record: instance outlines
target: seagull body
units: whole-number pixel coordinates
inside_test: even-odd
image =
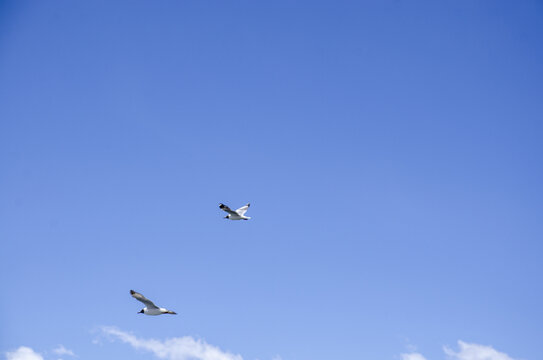
[[[251,218],[244,215],[247,211],[250,205],[250,203],[246,204],[245,206],[241,207],[235,211],[230,209],[229,207],[221,203],[218,207],[229,214],[224,217],[225,219],[236,220],[248,220]]]
[[[139,313],[142,313],[148,315],[174,314],[176,314],[175,312],[168,310],[164,308],[157,307],[154,303],[146,298],[141,294],[134,291],[135,290],[130,290],[130,294],[136,299],[146,305]]]

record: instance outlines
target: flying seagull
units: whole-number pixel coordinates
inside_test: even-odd
[[[250,203],[249,203],[242,207],[234,211],[232,210],[227,206],[221,203],[218,207],[229,214],[224,217],[225,219],[236,220],[248,220],[251,218],[244,216],[244,215],[247,211],[250,205]]]
[[[141,294],[134,291],[135,290],[130,290],[130,294],[136,299],[146,305],[139,313],[142,313],[148,315],[174,314],[176,314],[175,312],[162,308],[157,307],[153,302],[146,298]]]

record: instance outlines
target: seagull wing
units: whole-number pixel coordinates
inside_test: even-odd
[[[243,216],[247,211],[250,205],[250,203],[246,204],[245,206],[241,207],[235,211],[235,212],[241,216]]]
[[[144,304],[145,304],[148,309],[154,309],[154,308],[158,309],[158,308],[153,302],[146,298],[141,294],[134,291],[135,290],[130,290],[130,292],[132,296],[133,297]]]
[[[232,215],[238,215],[238,213],[232,210],[227,206],[221,203],[219,206],[220,208],[221,209],[226,212]]]

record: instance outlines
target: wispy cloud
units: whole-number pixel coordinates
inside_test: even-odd
[[[459,350],[460,351],[456,352],[446,346],[443,349],[446,354],[453,360],[515,360],[504,353],[500,352],[489,346],[474,344],[467,343],[462,341],[458,341]]]
[[[211,345],[200,339],[196,339],[190,336],[167,339],[163,341],[154,339],[145,339],[139,338],[130,333],[122,331],[115,327],[101,327],[102,333],[130,345],[134,348],[149,351],[157,357],[161,359],[174,360],[243,360],[241,355],[226,352],[215,346]]]
[[[53,353],[54,353],[60,356],[65,355],[72,356],[76,356],[74,352],[73,351],[66,348],[63,345],[59,345],[57,348],[53,349]]]
[[[419,353],[405,353],[401,354],[401,359],[404,360],[426,360],[424,356],[423,356]]]
[[[43,360],[43,357],[38,353],[37,353],[32,349],[28,347],[22,346],[16,350],[12,352],[6,352],[6,359],[9,360]]]
[[[515,360],[507,354],[500,352],[489,346],[471,343],[467,343],[460,340],[458,342],[459,351],[457,352],[453,351],[450,347],[444,346],[443,349],[444,352],[450,360]],[[427,360],[422,354],[409,350],[414,352],[400,354],[402,360]]]

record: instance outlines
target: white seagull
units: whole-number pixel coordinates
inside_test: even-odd
[[[247,204],[234,211],[232,210],[227,206],[221,203],[218,207],[229,214],[224,217],[225,219],[236,220],[248,220],[251,218],[244,215],[247,211],[250,205],[250,203]]]
[[[136,299],[146,305],[139,313],[142,313],[148,315],[174,314],[176,314],[175,312],[162,308],[157,307],[153,302],[146,298],[141,294],[134,291],[135,290],[130,290],[130,294]]]

